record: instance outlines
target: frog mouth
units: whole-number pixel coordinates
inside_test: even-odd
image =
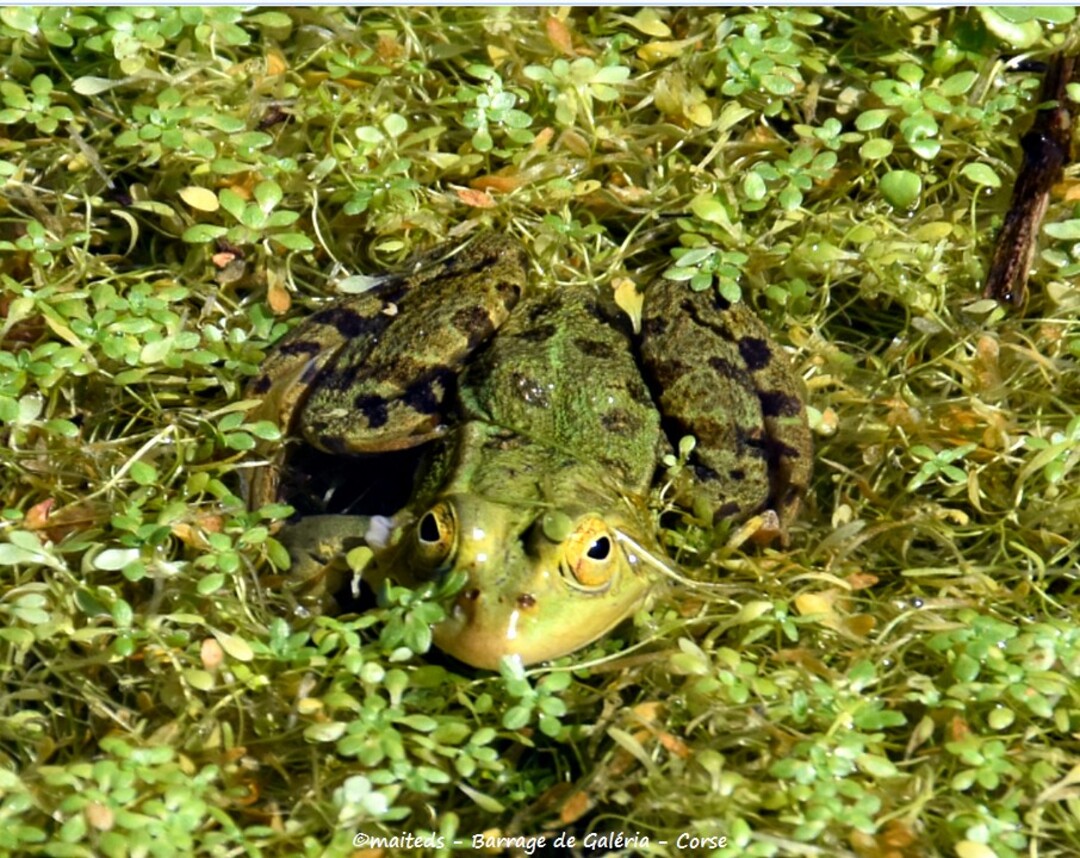
[[[603,636],[627,617],[633,604],[641,600],[642,591],[633,587],[618,603],[606,602],[601,610],[599,605],[571,613],[555,610],[546,611],[534,596],[526,592],[517,595],[512,606],[499,603],[503,597],[488,598],[475,587],[467,586],[458,596],[450,610],[450,617],[433,627],[433,641],[440,650],[465,663],[481,669],[498,670],[503,657],[516,657],[525,665],[555,659],[573,652]]]
[[[518,598],[519,605],[508,612],[499,612],[498,617],[479,589],[467,586],[458,596],[453,604],[448,618],[433,628],[433,642],[443,651],[465,663],[482,669],[497,670],[503,656],[517,656],[526,664],[556,657],[564,652],[549,652],[547,647],[539,652],[522,634],[524,616],[535,607],[535,598],[528,594],[521,594]]]

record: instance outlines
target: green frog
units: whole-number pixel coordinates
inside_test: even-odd
[[[781,539],[808,485],[812,456],[800,380],[759,319],[743,304],[729,304],[713,291],[696,292],[661,278],[646,288],[639,336],[626,318],[598,289],[530,287],[529,257],[517,239],[489,232],[431,263],[318,311],[290,332],[269,355],[250,391],[264,400],[260,413],[321,450],[340,455],[370,455],[428,444],[429,453],[408,505],[380,529],[360,517],[315,516],[293,527],[292,554],[306,563],[349,537],[363,539],[374,551],[376,575],[411,586],[459,571],[466,579],[445,619],[433,628],[433,642],[464,663],[494,670],[504,656],[516,656],[525,664],[561,657],[603,636],[644,602],[665,562],[646,498],[672,441],[691,434],[697,439],[678,494],[686,501],[704,494],[716,518],[771,517]],[[280,462],[258,471],[251,493],[255,505],[276,498]]]

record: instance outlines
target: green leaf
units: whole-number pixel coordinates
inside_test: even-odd
[[[505,729],[512,730],[518,730],[527,726],[531,718],[531,708],[524,705],[517,705],[508,709],[504,714],[502,720],[502,724]]]
[[[948,97],[962,95],[967,93],[978,78],[977,72],[969,70],[952,75],[943,82],[938,89],[941,94]]]
[[[28,33],[35,33],[38,28],[38,10],[28,6],[8,6],[0,10],[0,21],[10,28]]]
[[[762,85],[768,92],[778,96],[787,96],[795,93],[796,85],[792,80],[784,76],[772,74],[766,74],[761,78]]]
[[[224,574],[220,572],[213,572],[204,575],[200,578],[196,587],[198,593],[205,596],[215,593],[223,587],[226,579]]]
[[[860,157],[865,160],[881,160],[891,155],[894,149],[893,143],[889,140],[881,138],[876,138],[867,141],[860,146],[859,151]]]
[[[134,548],[125,549],[111,548],[102,551],[93,557],[93,564],[94,568],[107,571],[117,571],[138,560],[140,555],[139,550]]]
[[[225,235],[228,231],[225,227],[209,224],[198,224],[186,229],[182,235],[182,240],[188,243],[205,243],[213,241]]]
[[[221,207],[238,221],[242,220],[243,213],[246,201],[242,196],[231,188],[223,188],[218,194]]]
[[[722,202],[712,195],[705,194],[695,197],[690,204],[690,208],[694,215],[703,221],[711,223],[728,224],[730,220],[726,209]],[[697,263],[693,261],[687,262],[684,255],[680,264],[692,266]]]
[[[238,636],[215,630],[214,635],[221,647],[229,656],[237,661],[244,662],[252,661],[254,657],[254,653],[249,643]]]
[[[278,11],[269,11],[250,16],[247,21],[264,27],[277,29],[288,28],[292,26],[292,19],[286,13]]]
[[[907,209],[913,208],[921,195],[922,187],[922,179],[916,174],[907,170],[888,171],[879,181],[878,186],[883,197],[896,208]]]
[[[92,76],[83,76],[74,80],[71,85],[73,90],[78,94],[86,96],[91,96],[99,94],[119,85],[122,81]]]
[[[397,138],[407,130],[408,126],[407,120],[399,114],[393,113],[386,116],[382,123],[384,129],[391,138]]]
[[[1042,35],[1042,27],[1036,20],[1016,20],[1022,16],[1005,7],[979,7],[977,11],[989,31],[998,38],[1014,48],[1019,49],[1026,49],[1033,46]],[[1021,7],[1021,11],[1030,11]]]
[[[158,470],[153,466],[141,461],[132,462],[129,473],[134,482],[140,485],[152,485],[156,483],[158,478]]]
[[[259,183],[254,190],[254,195],[255,199],[264,212],[269,213],[281,200],[283,196],[283,192],[279,185],[275,182],[267,180]]]
[[[1080,219],[1071,219],[1053,223],[1048,223],[1043,226],[1043,230],[1045,234],[1055,239],[1068,240],[1080,240]]]
[[[979,162],[973,162],[965,165],[961,171],[961,175],[976,184],[992,188],[999,188],[1001,185],[1001,180],[996,173],[989,165]]]
[[[272,240],[289,250],[296,251],[308,251],[314,249],[314,243],[307,236],[300,233],[284,233],[271,236]]]
[[[264,132],[258,131],[250,131],[243,133],[235,134],[230,138],[230,142],[239,149],[254,149],[266,147],[273,142],[273,137]]]

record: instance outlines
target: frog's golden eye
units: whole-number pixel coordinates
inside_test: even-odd
[[[429,569],[437,569],[445,564],[452,555],[455,548],[458,528],[455,514],[451,503],[439,502],[422,515],[416,525],[414,533],[414,544],[415,556],[418,563]]]
[[[602,519],[594,517],[582,520],[565,541],[563,559],[564,574],[568,573],[568,581],[579,588],[595,592],[603,592],[611,585],[618,567],[618,556],[612,531]]]

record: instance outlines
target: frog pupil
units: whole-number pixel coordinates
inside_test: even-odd
[[[419,527],[419,539],[425,543],[435,543],[439,541],[440,537],[440,531],[437,519],[432,512],[427,512],[421,520]]]
[[[609,556],[611,545],[608,536],[603,536],[598,539],[594,540],[586,553],[589,558],[593,560],[600,561],[604,560]]]

